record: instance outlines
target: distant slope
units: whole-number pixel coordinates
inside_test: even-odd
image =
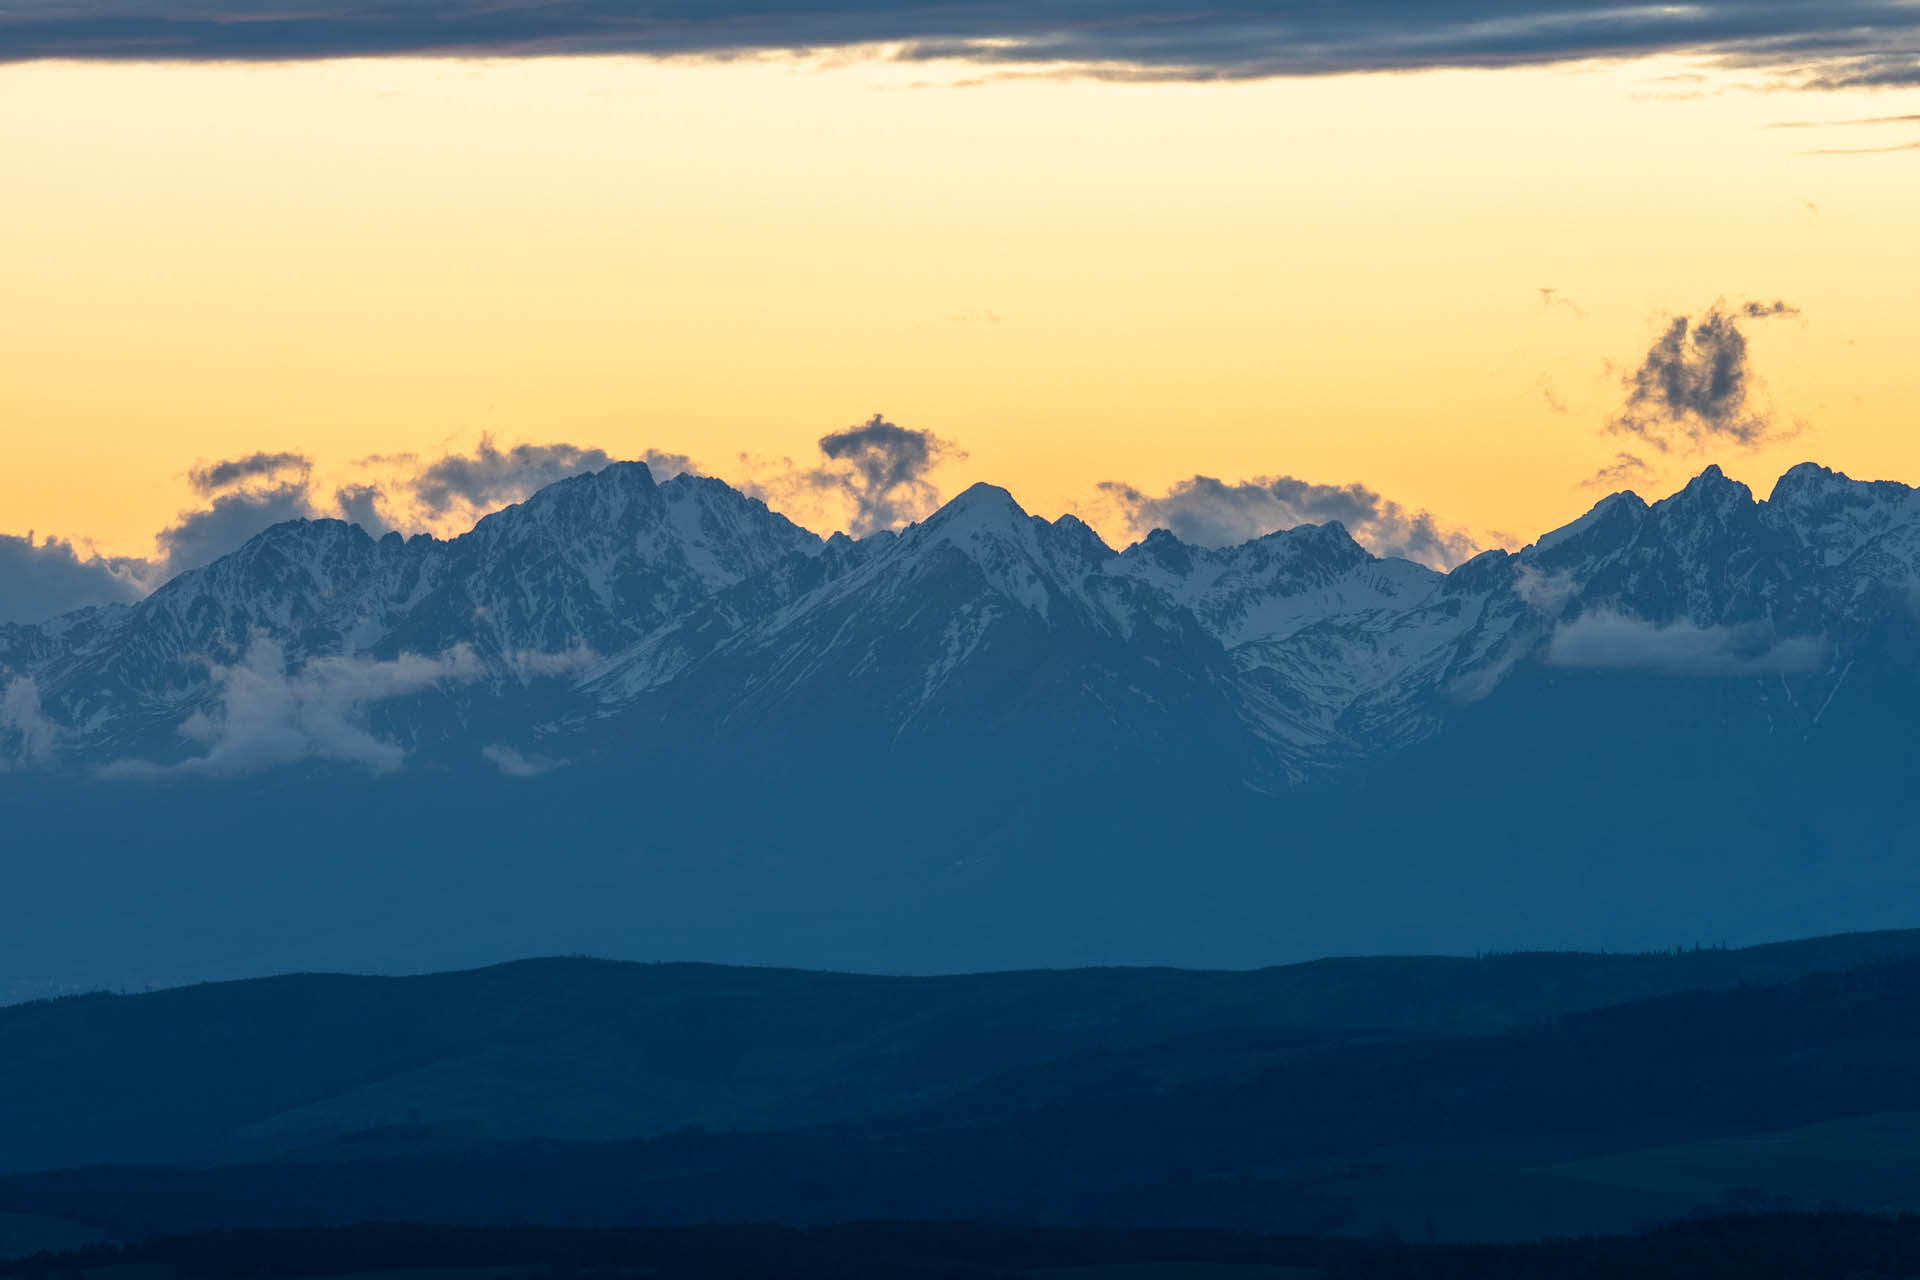
[[[1081,1054],[1006,1072],[932,1104],[858,1122],[757,1133],[688,1132],[628,1143],[478,1142],[403,1131],[338,1142],[281,1160],[190,1168],[96,1167],[0,1177],[0,1211],[80,1222],[125,1237],[195,1230],[381,1221],[577,1225],[923,1220],[1257,1230],[1281,1233],[1513,1239],[1630,1228],[1662,1217],[1760,1207],[1920,1209],[1920,1187],[1900,1173],[1911,1161],[1916,1070],[1920,1063],[1920,958],[1777,984],[1667,995],[1486,1035],[1228,1028]]]
[[[1771,982],[1920,952],[1920,931],[1841,936],[1734,951],[1628,956],[1566,954],[1338,959],[1248,972],[1114,969],[899,978],[699,965],[640,965],[558,958],[411,979],[302,975],[182,988],[134,996],[91,995],[0,1009],[0,1172],[94,1163],[254,1158],[380,1127],[424,1128],[452,1138],[617,1140],[693,1128],[762,1130],[850,1120],[933,1105],[995,1075],[1084,1053],[1233,1028],[1478,1034],[1584,1008],[1686,990]]]

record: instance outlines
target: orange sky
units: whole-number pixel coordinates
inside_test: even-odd
[[[135,553],[187,502],[190,464],[264,449],[304,451],[337,478],[365,454],[466,449],[479,437],[684,452],[724,478],[811,457],[815,438],[878,413],[958,442],[969,455],[938,475],[946,491],[991,478],[1043,515],[1076,508],[1099,521],[1095,484],[1118,479],[1153,490],[1195,473],[1362,483],[1491,541],[1530,538],[1591,504],[1586,480],[1624,445],[1600,429],[1622,406],[1620,371],[1644,354],[1668,313],[1696,314],[1715,300],[1788,299],[1802,314],[1748,326],[1761,400],[1801,433],[1764,449],[1668,456],[1642,489],[1665,491],[1712,459],[1757,487],[1807,456],[1862,476],[1920,481],[1913,299],[1920,296],[1920,152],[1815,157],[1810,149],[1907,140],[1881,125],[1779,130],[1769,124],[1920,112],[1920,93],[1764,94],[1688,78],[1684,63],[1187,85],[1015,77],[961,88],[971,68],[859,62],[666,63],[613,58],[503,62],[351,61],[256,67],[23,65],[0,68],[0,152],[9,162],[1,210],[0,532],[60,534]]]

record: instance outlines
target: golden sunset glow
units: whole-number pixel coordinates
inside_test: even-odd
[[[1712,460],[1759,488],[1805,456],[1863,477],[1920,477],[1912,307],[1920,288],[1920,153],[1808,155],[1907,139],[1888,127],[1770,128],[1912,112],[1920,93],[1766,94],[1668,59],[1597,68],[1423,73],[1211,84],[1103,83],[856,58],[699,63],[597,58],[486,62],[365,60],[248,67],[25,64],[0,69],[2,303],[0,531],[54,533],[137,554],[187,500],[187,466],[262,449],[301,449],[343,480],[363,456],[531,440],[682,452],[725,479],[811,456],[815,438],[880,412],[967,450],[937,476],[946,492],[990,478],[1046,516],[1075,508],[1101,525],[1096,483],[1115,479],[1152,489],[1196,473],[1362,483],[1493,541],[1526,540],[1591,504],[1587,480],[1630,443],[1601,430],[1622,405],[1620,371],[1642,356],[1668,313],[1695,314],[1716,300],[1786,299],[1801,311],[1749,328],[1759,398],[1801,434],[1752,454],[1648,455],[1660,493]]]

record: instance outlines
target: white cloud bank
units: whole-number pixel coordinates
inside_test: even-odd
[[[1810,672],[1826,663],[1828,646],[1818,637],[1778,638],[1767,624],[1701,627],[1685,619],[1659,625],[1607,607],[1590,611],[1555,628],[1544,655],[1548,664],[1569,668],[1646,671],[1671,676],[1724,677]]]
[[[17,676],[9,681],[0,695],[0,732],[13,737],[12,763],[29,766],[46,764],[51,760],[57,747],[60,732],[58,726],[44,714],[38,685],[31,677]],[[0,755],[0,769],[7,768],[8,760]]]
[[[210,668],[219,701],[211,711],[197,711],[180,727],[182,735],[206,748],[205,753],[169,768],[138,761],[122,761],[107,770],[117,776],[154,776],[177,772],[231,777],[311,760],[341,761],[384,774],[405,766],[405,748],[376,738],[364,723],[364,709],[372,704],[422,691],[440,684],[470,682],[484,675],[484,667],[464,644],[435,657],[406,655],[388,661],[344,656],[314,658],[296,671],[288,670],[282,645],[268,637],[255,637],[241,663]]]
[[[494,744],[482,748],[480,753],[482,757],[495,766],[504,777],[515,778],[528,778],[537,777],[563,766],[568,762],[538,755],[527,755],[510,746]]]

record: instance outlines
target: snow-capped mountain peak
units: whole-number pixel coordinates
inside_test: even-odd
[[[1032,717],[1165,750],[1198,733],[1218,750],[1235,735],[1249,777],[1301,777],[1431,737],[1529,663],[1588,661],[1617,671],[1632,658],[1554,642],[1559,630],[1592,615],[1629,641],[1641,632],[1710,648],[1718,637],[1804,639],[1791,653],[1832,654],[1835,673],[1885,616],[1911,609],[1920,568],[1920,495],[1905,485],[1857,482],[1809,463],[1786,473],[1765,503],[1714,466],[1659,503],[1619,492],[1517,554],[1490,552],[1449,573],[1370,553],[1336,522],[1281,530],[1229,548],[1196,546],[1160,529],[1118,554],[1079,518],[1032,516],[1002,487],[976,484],[901,533],[824,540],[720,481],[686,474],[659,485],[643,463],[622,463],[551,486],[453,539],[373,537],[338,520],[283,523],[138,604],[0,632],[0,679],[26,679],[67,760],[190,754],[182,726],[219,720],[235,671],[265,637],[288,681],[322,660],[338,688],[344,664],[459,654],[457,686],[409,685],[418,706],[389,719],[412,748],[467,750],[479,724],[545,759],[565,756],[546,741],[573,733],[656,733],[810,733],[809,724],[839,723],[888,745],[959,723],[1033,726]],[[1759,670],[1747,649],[1719,665],[1690,658],[1697,670]],[[1831,695],[1830,675],[1808,671],[1805,698],[1817,706]]]

